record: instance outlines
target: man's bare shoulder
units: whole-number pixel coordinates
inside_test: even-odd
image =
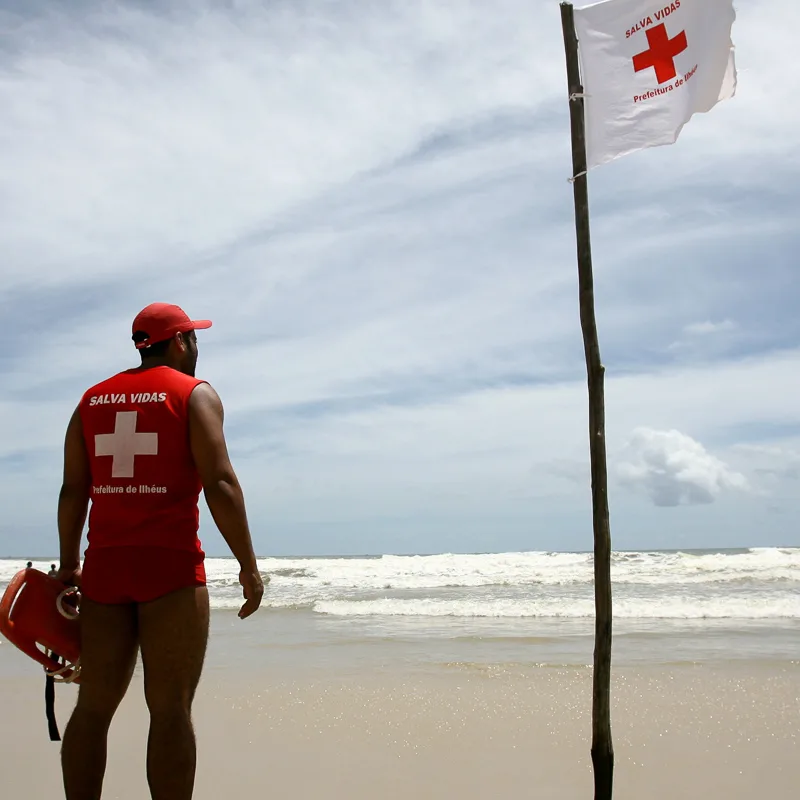
[[[198,383],[190,395],[189,404],[190,409],[199,412],[212,410],[218,412],[222,412],[222,402],[216,390],[212,387],[210,383],[205,382]]]

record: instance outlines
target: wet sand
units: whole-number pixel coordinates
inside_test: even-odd
[[[423,798],[591,798],[590,723],[591,670],[584,667],[452,664],[373,670],[340,670],[323,676],[319,670],[209,669],[201,684],[195,707],[199,761],[195,796],[198,800],[243,795],[360,800]],[[796,799],[800,785],[800,662],[740,662],[621,667],[614,670],[612,720],[616,758],[615,798],[622,800],[705,800],[709,797]],[[29,678],[1,669],[10,652],[4,646],[0,655],[0,743],[6,765],[0,782],[3,796],[26,798],[62,797],[57,744],[48,741],[43,709],[43,681],[33,666]],[[144,772],[146,720],[140,668],[112,726],[104,798],[135,800],[148,797]],[[57,712],[62,732],[75,696],[75,687],[59,686],[57,692]]]

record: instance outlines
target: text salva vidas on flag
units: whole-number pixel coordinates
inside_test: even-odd
[[[674,143],[685,125],[695,113],[707,112],[720,101],[733,97],[736,90],[736,71],[731,33],[735,15],[732,0],[606,0],[574,11],[585,100],[587,165],[589,169],[640,149]]]

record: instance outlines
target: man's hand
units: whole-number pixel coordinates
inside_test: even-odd
[[[82,571],[80,566],[76,567],[62,567],[58,570],[56,578],[63,583],[68,585],[81,586]]]
[[[245,601],[238,614],[239,618],[243,619],[249,616],[257,610],[260,606],[264,590],[263,583],[260,575],[257,571],[241,570],[239,576],[239,581],[243,588],[243,596]]]

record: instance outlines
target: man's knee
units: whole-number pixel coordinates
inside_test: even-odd
[[[182,717],[191,718],[191,710],[194,697],[194,692],[187,687],[165,686],[145,686],[145,693],[146,703],[151,717],[170,718]]]
[[[93,728],[108,728],[122,698],[116,694],[104,692],[86,692],[80,691],[73,714],[73,718],[79,718],[83,724]]]

